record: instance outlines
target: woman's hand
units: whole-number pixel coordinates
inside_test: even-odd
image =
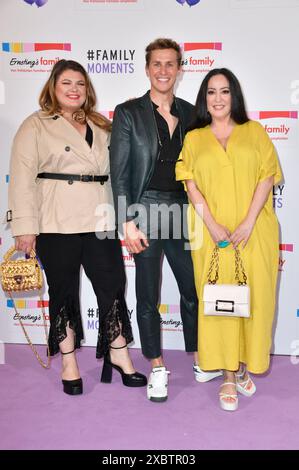
[[[19,236],[15,236],[15,246],[16,250],[25,252],[26,254],[30,254],[31,250],[35,250],[36,244],[36,235],[23,235]]]
[[[230,241],[231,234],[227,227],[217,223],[218,222],[214,222],[207,227],[212,238],[215,243],[216,244],[221,241],[226,241],[224,240]]]
[[[245,219],[235,230],[232,234],[230,238],[231,243],[233,244],[234,248],[237,248],[239,244],[243,241],[242,247],[243,249],[246,245],[249,239],[255,224],[254,222],[248,219]]]
[[[249,239],[253,229],[256,221],[268,198],[274,184],[274,176],[270,176],[257,184],[247,215],[241,223],[234,231],[231,237],[231,241],[235,249],[243,240],[243,246],[241,247],[245,247]]]

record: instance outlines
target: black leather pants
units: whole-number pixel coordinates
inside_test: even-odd
[[[180,294],[180,306],[186,352],[197,352],[198,300],[194,280],[193,266],[190,251],[185,249],[185,243],[189,242],[183,235],[182,224],[185,218],[183,209],[183,205],[188,203],[185,193],[165,192],[151,190],[144,193],[140,202],[146,208],[147,224],[141,222],[139,226],[141,230],[145,232],[148,238],[149,246],[144,252],[134,256],[136,265],[137,318],[142,349],[143,354],[150,360],[161,356],[160,324],[160,315],[158,309],[160,294],[161,268],[161,260],[164,253],[176,279]],[[160,207],[164,203],[168,208],[172,205],[176,204],[176,213],[170,213],[167,222],[167,217],[150,225],[149,211],[151,206],[154,215]],[[169,236],[165,236],[168,222],[170,226]]]

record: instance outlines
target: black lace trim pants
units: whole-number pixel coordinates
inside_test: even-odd
[[[122,334],[128,344],[133,340],[132,331],[124,296],[126,280],[120,242],[117,238],[107,238],[101,239],[97,238],[95,233],[69,234],[40,234],[37,238],[36,250],[45,272],[49,289],[49,308],[50,320],[49,343],[50,356],[56,354],[59,350],[59,345],[67,336],[66,329],[67,323],[75,332],[75,348],[79,348],[83,337],[83,328],[80,310],[79,289],[80,269],[82,264],[87,276],[91,281],[97,300],[99,311],[99,329],[96,354],[97,359],[101,357],[109,350],[109,344]]]

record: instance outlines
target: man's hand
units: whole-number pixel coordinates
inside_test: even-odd
[[[132,253],[137,254],[145,250],[149,245],[148,241],[144,233],[138,229],[133,221],[128,222],[123,224],[124,237],[126,246],[129,252]]]

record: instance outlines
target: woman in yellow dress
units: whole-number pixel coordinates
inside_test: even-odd
[[[224,378],[220,391],[220,405],[222,409],[233,411],[238,408],[238,392],[246,396],[252,396],[257,389],[247,371],[260,375],[268,369],[270,353],[274,312],[279,250],[279,235],[278,222],[272,206],[272,188],[281,178],[281,171],[274,147],[264,128],[258,123],[248,118],[240,85],[234,74],[226,68],[211,70],[203,81],[198,94],[196,104],[196,118],[185,138],[184,145],[176,167],[176,180],[184,180],[190,204],[189,232],[193,233],[196,219],[195,208],[199,214],[202,207],[203,243],[192,250],[196,284],[199,300],[199,366],[204,370],[222,369]],[[218,316],[205,316],[203,312],[203,287],[207,280],[211,257],[215,245],[222,241],[230,242],[228,246],[219,250],[219,283],[235,284],[235,248],[239,246],[250,288],[250,318]]]

